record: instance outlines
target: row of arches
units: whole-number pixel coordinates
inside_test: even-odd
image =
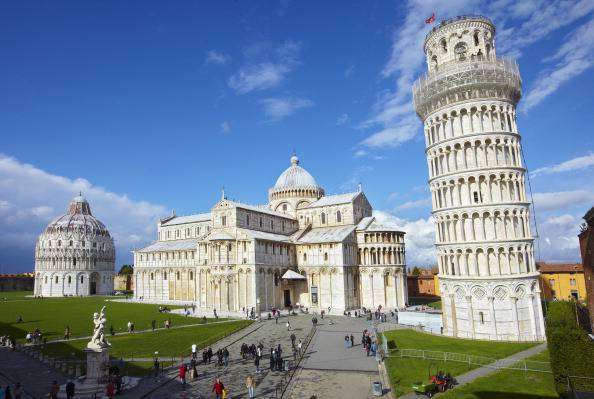
[[[432,198],[433,210],[445,208],[482,204],[490,204],[516,202],[527,202],[524,180],[524,174],[520,172],[515,173],[481,174],[477,175],[463,176],[459,178],[438,182],[430,182],[430,189]]]
[[[529,213],[527,208],[517,208],[515,209],[497,209],[481,212],[468,213],[464,212],[441,214],[434,215],[437,229],[437,242],[443,244],[461,242],[491,241],[527,239],[531,239],[529,224]]]
[[[480,277],[514,275],[529,273],[535,272],[532,243],[514,246],[484,247],[460,249],[444,251],[439,249],[438,254],[438,265],[440,273],[446,276]]]
[[[395,232],[367,233],[367,232],[363,234],[364,236],[364,243],[404,243],[404,236],[400,233]]]
[[[429,118],[425,121],[425,136],[427,145],[429,146],[441,141],[470,134],[498,132],[512,132],[517,133],[516,116],[515,107],[508,104],[478,104],[476,107],[461,106],[440,115],[436,115]]]
[[[393,264],[401,265],[405,264],[405,251],[403,247],[366,247],[364,248],[360,248],[358,252],[358,264],[361,265],[395,265]]]
[[[505,138],[488,136],[490,137],[468,141],[453,143],[444,147],[437,148],[430,148],[427,152],[427,159],[430,178],[434,178],[444,174],[447,174],[466,171],[470,169],[493,167],[522,167],[521,156],[521,149],[519,141],[516,137],[509,137]]]

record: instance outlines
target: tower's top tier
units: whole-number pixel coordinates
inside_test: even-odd
[[[438,70],[446,64],[476,60],[484,60],[495,59],[495,47],[494,43],[495,27],[490,19],[484,16],[468,15],[464,15],[442,21],[439,25],[435,26],[427,35],[425,40],[424,49],[429,71],[432,72]]]

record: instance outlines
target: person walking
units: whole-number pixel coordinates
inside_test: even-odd
[[[292,333],[290,337],[293,349],[295,348],[295,343],[296,337],[294,333]]]
[[[345,348],[349,348],[349,346],[350,340],[349,335],[345,335],[344,339],[345,343]]]
[[[253,377],[251,375],[248,375],[247,379],[246,377],[246,385],[248,392],[249,399],[250,398],[254,398],[255,396],[254,392],[255,384]]]
[[[156,327],[156,320],[153,319],[151,322],[152,331],[154,332]]]
[[[354,337],[351,332],[350,337],[350,347],[353,347],[354,345]]]
[[[56,399],[58,398],[59,388],[59,384],[58,386],[57,381],[54,380],[52,385],[50,389],[50,394],[49,392],[50,399]]]
[[[67,399],[73,399],[75,394],[75,384],[71,381],[73,380],[69,380],[65,387],[66,395]]]
[[[67,325],[64,331],[64,340],[69,340],[70,336],[70,327]]]
[[[112,382],[109,382],[106,388],[106,396],[111,399],[115,396],[115,391],[114,386]]]
[[[287,331],[290,331],[291,330],[291,326],[289,321],[286,322]]]
[[[130,320],[127,324],[127,329],[128,333],[131,333],[132,324]]]
[[[185,390],[186,380],[186,366],[182,363],[179,368],[178,376],[182,385],[182,389]]]
[[[193,359],[195,360],[197,357],[197,346],[196,344],[192,344],[191,346],[192,358]]]
[[[226,347],[223,349],[222,356],[223,354],[224,363],[225,367],[228,367],[229,361],[229,352],[227,348]]]
[[[23,391],[22,387],[20,382],[16,382],[18,383],[15,385],[14,395],[14,399],[22,399]]]
[[[303,346],[301,339],[298,341],[298,345],[297,345],[300,356],[302,352],[302,344]]]
[[[212,390],[215,394],[216,399],[222,399],[223,397],[223,393],[225,389],[224,386],[219,377],[217,377],[213,386]]]
[[[254,360],[254,364],[256,368],[256,373],[259,374],[261,373],[261,371],[259,367],[260,363],[260,356],[256,355]]]
[[[155,378],[158,377],[159,373],[160,361],[159,363],[158,355],[157,357],[158,352],[155,352],[155,355],[153,363],[154,367],[154,376]]]

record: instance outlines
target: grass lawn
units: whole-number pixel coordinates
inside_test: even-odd
[[[99,312],[102,305],[106,306],[107,323],[106,330],[112,325],[116,333],[127,331],[128,320],[134,322],[136,331],[150,328],[152,319],[156,320],[157,327],[163,327],[165,321],[169,316],[173,326],[177,325],[194,324],[200,321],[196,318],[158,312],[158,305],[115,302],[106,301],[109,297],[92,296],[81,298],[52,298],[21,300],[16,299],[0,302],[0,335],[8,334],[13,337],[19,342],[23,342],[27,332],[39,328],[48,340],[62,338],[66,325],[70,326],[72,338],[91,335],[93,330],[92,317],[94,312]],[[19,316],[24,320],[20,323],[16,323]]]
[[[512,354],[530,348],[536,344],[530,343],[512,343],[466,340],[432,335],[412,330],[405,329],[385,332],[388,343],[388,348],[392,351],[396,349],[421,349],[466,354],[487,357],[496,359],[506,357]],[[386,365],[393,389],[398,396],[411,391],[410,386],[414,382],[427,380],[430,366],[433,374],[439,369],[457,376],[479,366],[456,362],[449,362],[411,358],[401,358],[393,356],[386,359]]]
[[[539,399],[558,398],[554,385],[552,374],[539,372],[527,372],[512,370],[502,370],[485,377],[480,378],[460,388],[456,388],[452,391],[441,396],[445,399],[504,399],[508,398],[521,399]],[[544,351],[525,360],[540,361],[548,362],[549,358],[548,351]]]
[[[429,306],[435,309],[441,309],[442,307],[442,303],[440,298],[438,297],[413,297],[409,298],[409,305],[411,306],[422,305]]]
[[[33,291],[3,291],[1,292],[0,293],[0,302],[2,301],[9,300],[7,301],[13,300],[17,300],[34,299],[32,298],[27,298],[27,296],[32,295],[33,295]]]
[[[197,343],[199,350],[249,325],[252,321],[242,320],[228,322],[216,323],[175,329],[141,333],[116,335],[107,339],[112,345],[110,356],[115,359],[124,358],[133,358],[138,359],[147,358],[151,359],[157,350],[162,361],[166,361],[165,366],[171,365],[171,362],[179,361],[180,356],[189,354],[192,344]],[[86,346],[88,340],[75,340],[77,341],[50,343],[44,346],[42,350],[45,355],[62,359],[86,359],[82,351]],[[153,366],[152,362],[135,361],[126,363],[130,375],[145,375]],[[214,352],[219,348],[213,348]]]

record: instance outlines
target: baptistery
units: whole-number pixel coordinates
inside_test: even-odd
[[[105,225],[92,215],[90,206],[86,199],[79,195],[70,202],[67,212],[50,223],[39,237],[36,244],[35,259],[35,278],[34,295],[39,296],[83,296],[99,294],[109,294],[113,293],[115,252],[114,241]]]

